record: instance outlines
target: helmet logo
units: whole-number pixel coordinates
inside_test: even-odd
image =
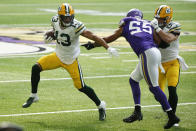
[[[166,10],[166,14],[170,14],[171,12],[170,8],[167,8]]]

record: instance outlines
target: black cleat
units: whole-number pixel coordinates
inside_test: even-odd
[[[22,105],[23,108],[27,108],[34,102],[36,102],[40,99],[37,97],[29,97],[27,101],[25,101],[27,102]]]
[[[102,121],[106,119],[106,116],[105,109],[101,108],[100,110],[99,108],[99,120]]]
[[[101,102],[98,109],[99,113],[99,120],[102,121],[106,119],[106,103],[103,101],[101,101]]]
[[[177,125],[180,121],[180,120],[177,116],[173,116],[175,117],[169,119],[167,123],[164,127],[164,129],[168,129],[175,125],[176,123]]]
[[[137,120],[139,121],[143,119],[143,116],[141,112],[138,112],[134,111],[132,115],[128,117],[123,119],[123,121],[127,123],[131,123]]]

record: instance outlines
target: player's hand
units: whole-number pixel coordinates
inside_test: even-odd
[[[54,39],[50,36],[44,35],[44,41],[46,44],[51,43]]]
[[[155,17],[151,22],[151,25],[155,30],[157,33],[162,29],[158,26],[158,21]]]
[[[89,42],[80,46],[84,46],[87,50],[90,50],[96,47],[94,45],[92,42],[88,41]]]
[[[107,49],[109,54],[112,56],[117,56],[115,57],[119,56],[118,51],[114,48],[110,47]]]

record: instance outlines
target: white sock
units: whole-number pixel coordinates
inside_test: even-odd
[[[105,109],[106,107],[106,103],[103,101],[101,101],[100,106],[99,104],[98,109],[103,108]]]
[[[29,97],[35,97],[33,98],[37,97],[37,93],[31,93],[31,96]]]

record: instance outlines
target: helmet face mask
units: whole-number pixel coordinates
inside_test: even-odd
[[[58,12],[59,22],[60,26],[64,28],[67,27],[71,26],[73,22],[74,18],[74,11],[71,5],[67,4],[68,3],[64,3],[59,7]]]
[[[163,27],[167,26],[167,23],[165,18],[155,18],[158,20],[158,24],[160,28],[165,28]]]
[[[133,9],[129,10],[129,11],[126,16],[127,17],[134,17],[139,19],[143,19],[143,13],[138,9]]]
[[[172,8],[166,5],[162,5],[155,10],[155,14],[154,17],[158,20],[160,28],[161,27],[162,28],[166,26],[171,22],[173,14],[173,12]]]
[[[63,27],[67,27],[71,26],[71,25],[73,22],[74,17],[73,16],[69,16],[59,15],[60,25]]]

